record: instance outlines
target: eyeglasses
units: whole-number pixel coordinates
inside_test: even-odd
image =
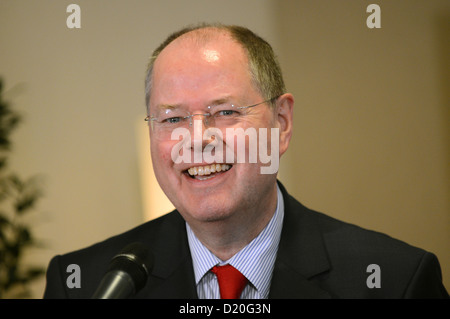
[[[278,96],[259,103],[247,106],[242,106],[240,107],[230,103],[222,103],[207,107],[208,112],[204,113],[196,113],[192,114],[184,109],[178,108],[167,108],[154,115],[149,115],[144,120],[150,122],[153,132],[161,138],[170,138],[172,131],[178,128],[188,128],[192,126],[192,119],[196,116],[203,116],[205,126],[214,127],[220,129],[225,129],[228,127],[232,127],[242,122],[248,114],[250,109],[259,105],[269,102],[273,102],[280,96]]]

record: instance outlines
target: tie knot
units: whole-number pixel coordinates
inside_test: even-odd
[[[217,277],[218,282],[221,296],[221,299],[239,299],[242,292],[247,283],[247,279],[244,275],[231,265],[228,264],[223,266],[214,266],[211,270]]]

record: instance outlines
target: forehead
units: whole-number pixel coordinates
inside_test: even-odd
[[[170,43],[160,54],[156,60],[154,65],[152,83],[152,92],[150,105],[155,103],[176,104],[182,103],[187,94],[189,98],[202,97],[211,100],[223,95],[234,96],[247,92],[252,88],[247,56],[244,49],[225,32],[215,32],[213,36],[209,34],[198,37],[188,33]]]
[[[233,101],[234,101],[233,97],[229,96],[224,96],[224,97],[213,100],[205,104],[205,107],[209,110],[217,109],[219,107],[225,107],[227,108],[235,106]],[[170,111],[184,111],[189,108],[189,105],[177,104],[179,105],[165,104],[158,104],[153,107],[153,109],[156,113],[160,113],[163,112],[167,113]]]

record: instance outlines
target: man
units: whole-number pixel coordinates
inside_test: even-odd
[[[167,215],[87,248],[52,259],[47,274],[46,298],[90,298],[101,280],[111,259],[125,246],[133,242],[142,242],[154,255],[154,265],[144,288],[136,294],[136,298],[430,298],[449,297],[442,283],[439,263],[434,255],[381,234],[362,229],[308,209],[292,198],[277,180],[276,170],[270,170],[260,151],[255,158],[255,138],[259,149],[269,145],[272,160],[277,160],[288,148],[292,130],[294,98],[285,89],[280,69],[269,44],[247,29],[235,26],[203,25],[184,29],[170,36],[154,53],[150,61],[146,83],[146,101],[150,125],[151,153],[155,174],[160,185],[177,209]],[[67,276],[66,267],[71,264],[79,265],[82,273],[80,288],[69,288],[66,284]],[[231,279],[222,279],[230,273],[239,280],[238,289],[230,295],[225,286]]]

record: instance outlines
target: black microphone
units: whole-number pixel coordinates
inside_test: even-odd
[[[153,266],[153,256],[142,243],[136,242],[127,246],[117,255],[111,260],[110,265],[100,284],[91,299],[121,299],[128,298],[134,295],[145,286],[149,274]]]

